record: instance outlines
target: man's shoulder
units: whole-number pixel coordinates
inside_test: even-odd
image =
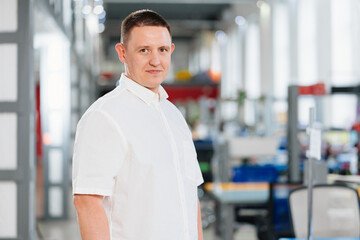
[[[167,109],[170,111],[177,112],[175,113],[180,113],[179,109],[171,102],[170,101],[166,99],[165,101],[164,99],[164,105],[166,108]]]
[[[127,97],[126,96],[126,91],[120,87],[116,87],[116,88],[99,98],[94,102],[93,102],[83,115],[83,117],[84,117],[90,113],[99,112],[107,113],[108,115],[112,115],[113,112],[117,111],[122,108],[121,107],[122,105],[126,106],[126,101]]]
[[[96,110],[111,111],[119,108],[122,104],[126,104],[126,101],[128,98],[126,89],[118,87],[116,87],[116,88],[99,98],[90,106],[88,110]]]
[[[167,114],[169,114],[175,117],[185,121],[184,118],[183,114],[181,112],[178,107],[168,100],[165,100],[164,103],[165,108],[167,112]]]

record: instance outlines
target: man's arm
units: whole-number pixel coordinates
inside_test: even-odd
[[[108,221],[103,205],[103,196],[97,195],[90,195],[74,194],[74,204],[76,208],[78,217],[78,221],[82,240],[110,240],[110,233]]]
[[[203,240],[202,224],[201,217],[201,213],[200,202],[198,198],[198,215],[197,213],[198,217],[197,225],[198,227],[198,240]]]

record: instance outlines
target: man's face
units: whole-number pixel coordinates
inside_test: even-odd
[[[143,86],[157,93],[159,85],[163,82],[168,73],[171,62],[171,55],[175,47],[171,42],[171,38],[167,28],[159,26],[144,26],[142,27],[134,27],[131,31],[127,42],[125,45],[120,43],[116,45],[116,49],[119,55],[120,60],[125,64],[125,72],[126,76]]]

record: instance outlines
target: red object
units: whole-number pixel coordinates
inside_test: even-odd
[[[216,99],[218,96],[218,85],[213,84],[215,85],[163,85],[164,89],[165,89],[169,96],[168,100],[174,103],[174,102],[179,101],[197,100],[201,97],[204,97]]]
[[[360,123],[355,123],[352,127],[352,129],[359,133],[360,133]]]
[[[299,91],[299,95],[325,95],[326,93],[325,84],[323,83],[317,83],[317,84],[306,86],[300,86],[298,87]]]
[[[36,84],[36,107],[35,111],[36,117],[35,122],[36,120],[36,127],[35,125],[36,133],[36,153],[38,158],[42,158],[43,153],[42,144],[42,136],[41,121],[40,102],[40,83]]]
[[[112,79],[113,78],[115,74],[112,72],[102,72],[101,75],[102,78],[108,80]]]

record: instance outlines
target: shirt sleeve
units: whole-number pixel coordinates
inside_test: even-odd
[[[197,173],[197,186],[199,186],[204,183],[204,181],[201,171],[199,164],[198,162],[197,171],[196,169]]]
[[[125,158],[127,150],[127,144],[119,126],[116,123],[111,116],[104,112],[96,109],[85,114],[79,122],[76,133],[73,158],[73,194],[91,194],[107,196],[111,196],[112,195],[115,179]]]
[[[174,106],[174,109],[183,126],[184,126],[184,132],[187,136],[187,140],[183,143],[184,145],[184,154],[185,160],[187,163],[187,168],[191,169],[187,172],[190,172],[189,177],[194,181],[197,186],[199,186],[204,183],[203,175],[202,174],[197,156],[197,155],[194,143],[192,139],[192,136],[191,131],[185,119],[180,111]]]
[[[194,165],[194,169],[195,177],[196,185],[199,186],[204,183],[204,181],[200,167],[199,162],[196,156],[196,161]],[[195,148],[194,146],[194,150],[195,152]]]

